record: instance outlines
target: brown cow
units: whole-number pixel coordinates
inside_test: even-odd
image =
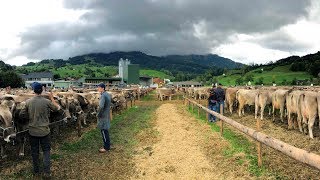
[[[285,89],[277,89],[272,95],[272,106],[273,120],[274,123],[275,119],[275,109],[279,109],[280,111],[280,118],[282,122],[284,122],[283,118],[284,114],[286,100],[286,96],[289,94],[289,90]]]
[[[257,119],[257,115],[260,107],[260,115],[261,115],[260,119],[263,120],[263,116],[265,107],[272,104],[272,95],[273,91],[271,90],[258,90],[258,91],[255,98],[255,119]],[[270,111],[269,112],[270,114]]]
[[[239,116],[244,115],[244,106],[247,105],[252,106],[250,105],[255,105],[255,99],[257,92],[257,90],[239,89],[236,94],[236,98],[239,104],[238,110],[239,114]]]
[[[302,91],[296,90],[294,91],[293,91],[286,96],[286,104],[288,119],[288,129],[292,129],[293,128],[293,124],[295,124],[293,120],[292,119],[292,114],[296,114],[297,118],[296,121],[298,125],[300,132],[303,132],[302,127],[301,121],[302,123],[301,114],[301,109],[299,105],[300,97],[300,95],[304,92]]]
[[[315,92],[307,91],[300,95],[300,99],[299,104],[301,108],[301,113],[303,120],[303,127],[305,130],[307,125],[308,127],[310,139],[311,137],[313,140],[313,126],[316,118],[319,114],[318,110],[320,98],[319,93]]]
[[[164,98],[168,97],[169,100],[171,100],[171,98],[174,93],[174,89],[166,88],[157,88],[156,90],[159,100],[162,101],[164,100]]]
[[[236,88],[228,88],[226,89],[225,100],[226,108],[229,109],[229,110],[232,115],[233,109],[234,105],[235,107],[236,101],[236,92],[239,90]]]
[[[0,134],[1,154],[0,154],[2,159],[6,157],[5,152],[5,142],[10,142],[10,138],[14,138],[15,136],[15,134],[12,121],[12,114],[10,109],[8,106],[0,104]]]

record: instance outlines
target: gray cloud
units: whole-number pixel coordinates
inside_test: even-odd
[[[284,32],[279,30],[272,33],[268,34],[256,39],[255,42],[260,44],[262,46],[269,49],[273,49],[282,51],[287,52],[304,52],[311,48],[312,48],[311,45],[301,42],[297,41],[294,37],[290,36]]]
[[[273,0],[202,0],[198,1],[190,0],[144,0],[139,1],[125,0],[121,1],[117,0],[65,0],[63,5],[67,8],[77,10],[89,10],[77,22],[69,23],[48,24],[31,27],[24,32],[20,34],[21,40],[21,47],[13,52],[10,56],[25,55],[29,58],[39,59],[50,58],[66,58],[77,55],[94,52],[126,51],[139,50],[152,55],[181,54],[200,53],[198,54],[210,53],[211,48],[219,45],[227,40],[229,35],[235,33],[262,33],[274,31],[287,24],[296,22],[299,18],[307,15],[306,8],[310,5],[310,1],[292,0],[283,0],[279,1]],[[278,48],[289,49],[295,47],[281,47],[285,39],[274,41],[278,36],[262,39],[266,46],[270,46]],[[204,25],[202,31],[204,33],[202,37],[195,36],[195,25],[201,23]],[[274,43],[266,43],[272,39]]]

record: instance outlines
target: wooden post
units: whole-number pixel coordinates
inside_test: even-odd
[[[220,126],[221,124],[220,128],[220,132],[221,136],[223,136],[224,124],[223,120],[221,118],[220,121],[221,122]],[[220,114],[223,115],[223,104],[220,104]]]
[[[127,106],[128,100],[126,98],[126,109],[128,109],[128,104]]]
[[[198,117],[200,117],[200,107],[196,108],[198,109]]]
[[[111,108],[110,109],[110,121],[114,120],[113,119],[113,113],[111,112],[113,112]]]
[[[206,112],[206,116],[207,122],[209,119],[209,114],[210,113]],[[209,102],[207,102],[207,104],[206,108],[209,108]]]
[[[262,151],[262,146],[261,142],[257,141],[257,150],[258,162],[258,166],[261,167],[262,165],[262,154],[261,149]],[[261,122],[260,118],[257,118],[257,131],[260,132],[261,130]]]
[[[133,105],[132,101],[132,97],[130,100],[130,104],[131,106],[130,107],[134,106]]]
[[[192,103],[192,113],[194,110],[194,103]]]
[[[78,137],[81,137],[81,119],[79,118],[77,119],[78,123]]]

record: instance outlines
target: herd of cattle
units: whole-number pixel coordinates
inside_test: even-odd
[[[253,106],[255,110],[255,118],[258,119],[258,113],[260,113],[260,118],[263,119],[265,108],[269,108],[269,115],[272,112],[273,121],[275,121],[275,112],[279,111],[281,121],[284,122],[286,116],[289,129],[297,128],[303,133],[309,134],[310,138],[313,138],[313,126],[320,116],[320,87],[262,87],[258,88],[246,87],[231,87],[225,89],[225,108],[232,114],[234,109],[238,107],[238,112],[239,116],[244,115],[245,106]],[[16,136],[22,131],[26,131],[28,120],[21,117],[19,112],[25,107],[25,101],[34,96],[32,90],[22,89],[17,89],[10,92],[0,89],[0,133],[1,157],[5,157],[5,149],[4,145],[12,139],[19,143],[18,147],[19,155],[24,156],[24,148],[25,136]],[[59,112],[52,112],[51,117],[52,122],[64,120],[67,122],[72,121],[80,121],[82,125],[86,125],[88,121],[96,120],[95,115],[98,107],[100,94],[94,89],[82,89],[63,92],[57,90],[53,92],[55,98],[62,108]],[[120,111],[127,106],[127,100],[139,99],[153,89],[145,89],[137,87],[133,87],[126,89],[107,90],[112,96],[112,111]],[[210,88],[206,87],[191,87],[189,88],[181,88],[177,89],[171,88],[156,88],[156,95],[160,101],[167,99],[171,100],[171,97],[177,92],[181,92],[196,99],[205,99],[209,97]]]
[[[228,88],[225,88],[225,108],[232,114],[234,109],[238,107],[238,112],[239,116],[244,115],[244,106],[253,106],[255,110],[255,118],[257,118],[259,112],[262,120],[266,107],[269,107],[269,115],[272,109],[272,115],[273,123],[275,120],[275,115],[276,111],[279,111],[281,121],[284,122],[285,117],[287,117],[288,129],[299,128],[299,131],[303,133],[309,133],[310,138],[313,138],[313,127],[317,119],[319,122],[320,112],[320,87],[262,87],[258,88],[252,87],[232,87]],[[197,99],[208,98],[210,88],[200,87],[197,88],[186,88],[185,93],[190,97]]]
[[[12,141],[17,143],[19,155],[24,156],[24,149],[26,138],[26,133],[19,133],[27,130],[28,120],[26,117],[22,117],[20,111],[24,109],[26,101],[35,95],[31,89],[14,89],[9,92],[3,89],[0,89],[0,134],[1,156],[2,158],[6,157],[5,146],[8,142]],[[80,121],[82,125],[86,125],[89,122],[96,122],[96,116],[95,116],[99,103],[100,94],[94,89],[78,89],[76,90],[71,90],[64,92],[60,90],[52,90],[56,101],[62,108],[57,112],[51,112],[50,117],[51,124],[52,123],[59,121],[71,122]],[[133,101],[147,94],[152,89],[140,88],[138,86],[125,89],[111,89],[107,91],[112,97],[112,101],[111,108],[113,112],[120,111],[126,107],[128,101]],[[45,92],[42,96],[48,97]]]

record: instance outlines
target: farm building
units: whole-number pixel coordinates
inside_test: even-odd
[[[182,81],[180,82],[173,82],[172,85],[176,87],[199,87],[203,86],[203,84],[199,82],[191,81]]]
[[[117,77],[86,77],[84,80],[84,81],[83,85],[86,86],[95,86],[95,85],[100,83],[102,82],[106,84],[109,84],[111,86],[118,86],[121,82],[121,78]]]
[[[130,60],[126,59],[127,60],[123,60],[122,57],[119,61],[119,77],[121,78],[121,82],[123,83],[130,84],[139,84],[139,65],[137,64],[131,64]]]
[[[153,78],[148,76],[140,76],[139,79],[139,84],[142,86],[146,86],[150,87],[150,85],[152,85]]]
[[[25,82],[25,87],[26,87],[30,88],[32,83],[36,81],[44,85],[49,88],[53,87],[54,83],[53,78],[53,73],[51,72],[32,72],[34,73],[24,74],[26,75],[21,75],[22,78]]]

